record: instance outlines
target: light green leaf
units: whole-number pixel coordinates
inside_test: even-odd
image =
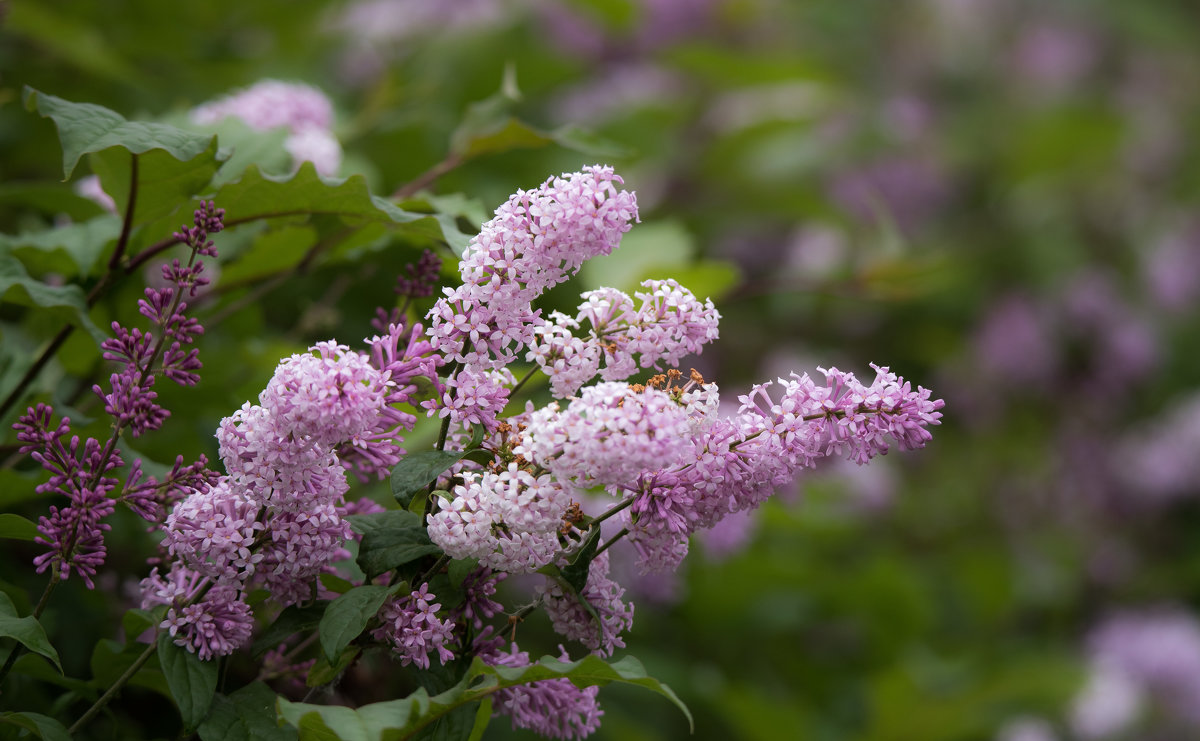
[[[63,152],[64,181],[70,177],[79,160],[84,154],[100,152],[113,147],[122,147],[135,155],[158,149],[164,150],[178,161],[188,161],[212,148],[215,154],[215,138],[196,134],[167,125],[149,122],[130,122],[112,110],[93,104],[72,102],[26,87],[24,93],[25,108],[53,120],[58,130]]]
[[[121,218],[111,214],[106,214],[90,220],[42,231],[26,233],[14,236],[0,235],[0,249],[5,249],[24,261],[27,266],[32,266],[35,272],[56,272],[68,278],[78,275],[88,276],[92,275],[98,259],[108,246],[115,242],[121,231]]]
[[[214,698],[218,676],[218,661],[203,661],[196,655],[176,645],[173,638],[167,631],[162,631],[158,639],[158,654],[167,683],[180,711],[186,733],[193,732],[204,719]]]
[[[318,174],[311,162],[304,162],[294,175],[278,176],[264,174],[257,165],[251,165],[238,181],[224,185],[211,197],[226,210],[225,223],[229,226],[265,219],[325,216],[336,217],[345,225],[358,226],[368,223],[384,223],[412,236],[448,242],[441,223],[431,214],[409,212],[382,198],[370,194],[364,176],[357,175],[344,179],[326,178]]]
[[[90,320],[85,297],[81,288],[75,285],[51,286],[31,278],[19,261],[9,254],[0,245],[0,303],[6,302],[52,310],[64,320],[87,331],[99,345],[109,337]]]
[[[333,663],[346,647],[362,633],[368,623],[378,612],[388,595],[388,587],[380,585],[364,585],[353,589],[340,596],[329,604],[319,624],[320,642],[326,658]]]

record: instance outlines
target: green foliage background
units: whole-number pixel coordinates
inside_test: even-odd
[[[869,362],[884,364],[947,398],[946,416],[929,449],[885,461],[894,491],[881,506],[864,505],[851,478],[821,474],[801,482],[801,494],[769,503],[747,548],[720,560],[696,544],[673,602],[639,601],[628,649],[691,707],[698,739],[987,739],[1019,715],[1040,715],[1064,731],[1068,705],[1084,677],[1084,637],[1100,617],[1121,606],[1194,605],[1200,596],[1196,497],[1145,507],[1071,441],[1085,441],[1104,459],[1125,432],[1152,423],[1200,380],[1200,320],[1193,304],[1167,312],[1144,280],[1148,255],[1194,220],[1200,191],[1200,10],[1185,0],[1134,3],[1076,0],[899,3],[882,0],[730,0],[696,4],[696,26],[652,27],[651,3],[580,1],[555,5],[583,20],[600,47],[568,43],[543,3],[495,3],[503,12],[478,25],[440,27],[390,41],[372,41],[338,30],[342,2],[13,1],[0,5],[0,258],[0,280],[86,281],[96,275],[120,225],[64,185],[55,127],[22,106],[22,87],[111,108],[131,120],[183,121],[189,107],[268,77],[315,84],[335,100],[345,176],[360,174],[373,194],[387,196],[457,151],[452,136],[474,103],[494,95],[511,69],[521,92],[511,113],[532,128],[518,130],[437,180],[433,192],[445,198],[401,207],[452,214],[449,220],[389,231],[364,216],[281,220],[224,233],[217,295],[203,306],[202,381],[195,389],[159,388],[172,421],[131,448],[160,464],[202,452],[215,459],[215,424],[261,390],[280,358],[328,336],[352,344],[369,333],[374,307],[389,304],[395,275],[449,229],[470,233],[509,193],[597,160],[612,164],[641,199],[642,215],[618,256],[593,266],[549,299],[566,309],[580,289],[668,276],[713,299],[723,315],[721,340],[696,360],[703,373],[733,395],[773,373],[834,365],[867,375]],[[1115,362],[1068,330],[1055,337],[1065,358],[1051,386],[1005,382],[978,361],[979,328],[996,304],[1014,294],[1050,303],[1091,273],[1106,276],[1157,350],[1152,368],[1100,393],[1089,391]],[[125,611],[124,584],[112,578],[94,593],[69,584],[43,621],[69,676],[101,676],[123,660],[121,643],[90,648]],[[66,295],[31,313],[8,293],[0,312],[0,391],[9,389],[31,355],[65,322],[133,321],[143,281],[134,274],[80,319]],[[33,390],[93,435],[106,427],[86,389],[105,372],[88,332],[76,332]],[[613,685],[600,694],[606,713],[599,739],[683,738],[687,722],[662,698]],[[134,687],[94,737],[172,734],[176,711],[152,690]],[[570,97],[634,64],[670,80],[649,97],[594,93],[588,120],[566,120]],[[37,548],[9,539],[0,578],[23,615],[43,586],[27,567]],[[1049,28],[1082,47],[1083,70],[1061,80],[1041,69],[1031,34]],[[109,572],[142,575],[149,542],[132,517],[114,524]],[[25,465],[0,469],[0,505],[34,520],[47,506],[31,494],[37,472]],[[191,210],[163,191],[147,199],[143,217],[169,233]],[[30,682],[10,689],[3,701],[54,711],[58,690]],[[894,185],[872,183],[856,201],[843,188],[880,163],[897,165]],[[555,651],[545,618],[522,628],[522,648]],[[219,141],[270,152],[279,142],[232,128]],[[33,238],[66,214],[87,233],[58,232],[58,245]],[[71,179],[115,167],[102,153],[85,157]],[[224,208],[255,213],[250,186]],[[339,240],[311,264],[302,257],[319,240]],[[509,736],[499,719],[487,738]],[[366,492],[386,500],[386,483]]]

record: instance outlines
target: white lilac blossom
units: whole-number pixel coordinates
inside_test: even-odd
[[[485,223],[464,252],[459,268],[463,284],[456,289],[447,289],[429,314],[429,334],[436,350],[449,360],[495,369],[516,359],[516,350],[529,343],[536,318],[530,303],[545,290],[569,278],[588,258],[611,253],[638,215],[635,195],[617,187],[624,182],[608,167],[597,166],[549,180],[533,191],[518,191]]]
[[[439,499],[437,511],[428,518],[428,537],[452,558],[477,558],[480,564],[499,571],[526,573],[550,563],[559,549],[558,535],[563,516],[570,504],[569,493],[548,474],[536,477],[512,463],[504,470],[479,474],[463,472],[464,483],[456,486],[449,500]]]
[[[434,602],[437,597],[428,591],[428,584],[422,584],[420,588],[403,597],[393,599],[384,604],[379,613],[381,625],[372,633],[376,639],[390,642],[403,665],[413,664],[425,670],[430,667],[430,655],[435,653],[441,665],[454,659],[453,652],[445,645],[453,642],[454,621],[437,618],[437,613],[442,604]]]
[[[615,649],[626,647],[620,634],[631,627],[633,620],[633,605],[622,601],[625,590],[609,577],[609,557],[607,551],[593,559],[589,567],[589,574],[584,588],[578,595],[564,591],[563,586],[551,579],[536,590],[542,597],[544,607],[553,624],[555,631],[560,635],[580,642],[593,652],[603,656],[611,656]],[[583,605],[585,601],[591,608],[591,612]]]
[[[212,125],[228,117],[238,118],[255,130],[286,128],[290,135],[283,145],[296,162],[311,161],[321,174],[332,175],[339,169],[342,157],[341,146],[331,132],[333,121],[333,108],[328,98],[320,91],[308,85],[271,80],[263,80],[250,87],[231,95],[200,105],[192,110],[191,117],[196,124]]]

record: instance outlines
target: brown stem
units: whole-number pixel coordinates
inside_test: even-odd
[[[138,155],[131,152],[131,164],[130,187],[128,202],[125,210],[121,234],[108,264],[108,269],[110,273],[116,269],[124,255],[132,229],[132,221],[137,199],[138,185]]]
[[[453,154],[436,164],[418,176],[413,180],[397,189],[390,197],[394,200],[401,200],[412,196],[421,190],[426,188],[443,175],[455,169],[465,161],[461,155]]]

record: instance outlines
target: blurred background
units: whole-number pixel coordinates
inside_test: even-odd
[[[1200,107],[1200,6],[1191,0],[405,0],[167,3],[150,0],[0,2],[0,231],[15,234],[62,218],[48,205],[88,176],[86,165],[63,185],[54,126],[22,108],[21,87],[109,107],[128,117],[184,122],[195,107],[265,79],[311,84],[333,100],[331,131],[342,154],[331,174],[365,176],[375,194],[391,194],[447,159],[451,135],[470,104],[495,94],[509,68],[521,94],[514,113],[539,131],[570,132],[575,149],[552,143],[479,156],[427,182],[436,195],[464,194],[459,210],[475,227],[515,190],[597,161],[613,165],[638,197],[642,217],[616,256],[594,264],[548,300],[571,308],[579,291],[605,284],[629,290],[645,277],[675,277],[722,312],[722,337],[692,363],[734,400],[754,382],[833,365],[870,379],[872,361],[945,398],[944,422],[925,451],[815,470],[757,512],[698,537],[677,578],[628,579],[637,614],[627,649],[678,692],[697,717],[696,739],[937,740],[1188,739],[1200,737]],[[260,390],[280,357],[331,335],[351,344],[367,334],[375,305],[391,305],[394,278],[422,244],[343,255],[264,294],[234,289],[208,310],[221,317],[200,346],[206,369],[198,390],[162,389],[175,418],[140,451],[155,460],[215,450],[215,423]],[[600,693],[606,715],[597,738],[638,740],[686,738],[684,719],[659,697],[610,686]],[[114,546],[114,565],[136,574],[146,553],[137,523],[124,523],[129,552]],[[41,390],[95,372],[94,355],[52,371]],[[71,592],[80,610],[122,611],[106,594]],[[545,619],[530,624],[527,650],[555,651]],[[129,315],[141,286],[129,282],[118,301]],[[499,717],[487,738],[518,738]]]

